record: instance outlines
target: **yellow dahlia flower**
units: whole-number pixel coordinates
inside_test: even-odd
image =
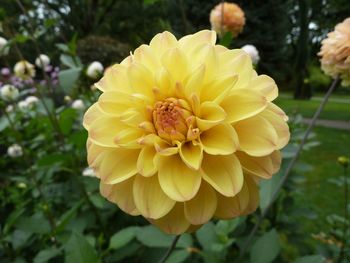
[[[321,66],[324,72],[328,75],[334,78],[339,75],[342,80],[342,85],[346,86],[350,85],[350,18],[346,18],[343,22],[338,24],[335,28],[335,30],[327,35],[328,37],[322,41],[322,45],[321,50],[318,54],[321,58]]]
[[[227,32],[231,32],[234,38],[241,33],[245,24],[245,16],[243,11],[237,4],[224,2],[219,4],[214,7],[210,13],[210,22],[213,30],[217,32],[220,36]]]
[[[194,230],[214,217],[225,219],[247,214],[252,212],[257,208],[259,199],[257,186],[260,179],[269,179],[279,168],[281,160],[279,150],[286,145],[289,139],[289,131],[284,112],[271,102],[278,94],[277,86],[271,78],[265,75],[258,76],[253,68],[250,56],[240,49],[231,50],[216,44],[216,34],[212,31],[204,30],[177,40],[171,33],[165,32],[156,35],[148,45],[142,45],[120,63],[110,68],[95,86],[103,92],[95,104],[90,107],[84,117],[84,125],[89,134],[87,143],[88,161],[89,165],[100,179],[100,189],[103,196],[115,203],[124,211],[132,215],[141,215],[167,233],[177,234]]]

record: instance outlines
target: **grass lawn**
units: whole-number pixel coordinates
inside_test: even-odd
[[[274,102],[283,109],[284,109],[287,114],[292,114],[297,112],[302,114],[304,117],[311,118],[319,105],[321,101],[310,100],[312,101],[306,100],[294,100],[290,98],[280,97]],[[342,103],[331,101],[327,103],[324,110],[321,114],[320,119],[339,120],[343,120],[350,121],[350,98],[348,103]]]
[[[311,211],[315,211],[318,215],[317,219],[310,219],[302,218],[302,230],[310,234],[310,242],[317,242],[311,236],[312,233],[327,232],[330,227],[325,218],[333,213],[343,216],[344,206],[344,198],[343,189],[328,181],[331,177],[339,177],[343,175],[343,169],[337,162],[337,158],[342,155],[350,157],[350,131],[323,127],[315,127],[313,131],[317,134],[317,139],[321,144],[309,150],[303,152],[300,158],[303,161],[313,166],[313,170],[304,174],[306,180],[300,185],[301,189],[302,195],[297,195],[297,207],[308,207]],[[300,113],[305,117],[311,117],[319,105],[319,101],[313,100],[309,101],[295,100],[286,96],[282,96],[275,101],[287,114]],[[350,121],[350,104],[329,101],[319,119],[324,119]]]
[[[321,142],[321,144],[305,152],[301,155],[301,160],[313,166],[313,171],[305,173],[306,181],[301,185],[304,195],[298,202],[302,202],[310,205],[318,214],[318,219],[314,220],[306,220],[305,227],[309,233],[316,233],[329,228],[327,225],[326,219],[327,215],[335,213],[343,216],[344,204],[343,189],[328,181],[329,178],[339,177],[343,175],[343,169],[337,162],[337,158],[342,155],[350,157],[350,132],[345,130],[332,129],[323,127],[317,127],[313,130],[317,135],[317,140]]]

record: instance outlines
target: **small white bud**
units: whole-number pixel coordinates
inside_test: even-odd
[[[44,69],[48,66],[50,65],[50,58],[45,54],[41,54],[36,58],[35,62],[36,66],[42,69]]]
[[[80,99],[76,99],[78,100],[74,100],[72,103],[71,107],[75,109],[80,110],[85,108],[84,102]]]
[[[14,144],[9,147],[8,146],[7,153],[8,155],[13,158],[19,157],[23,155],[23,151],[21,146],[17,144]]]
[[[14,86],[9,84],[5,84],[7,85],[2,86],[1,91],[1,96],[4,100],[9,101],[15,100],[18,97],[19,93],[18,89]]]
[[[254,65],[255,65],[259,62],[260,58],[259,53],[257,49],[254,45],[246,45],[241,48],[241,49],[247,53],[251,58]]]
[[[97,61],[93,61],[88,67],[86,72],[87,76],[91,78],[92,79],[96,79],[102,74],[104,69],[103,65],[99,62]]]

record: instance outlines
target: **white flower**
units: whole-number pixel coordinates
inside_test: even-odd
[[[74,100],[72,103],[71,107],[78,110],[86,108],[85,107],[84,102],[80,99],[76,99],[78,100]]]
[[[97,79],[100,75],[102,75],[104,69],[103,65],[99,62],[97,61],[93,61],[88,67],[86,72],[87,76],[93,79]]]
[[[44,69],[48,66],[50,65],[50,58],[45,54],[41,54],[36,58],[35,62],[36,66],[42,69]]]
[[[29,107],[29,105],[27,101],[25,100],[21,100],[23,101],[19,101],[18,104],[17,103],[19,109],[23,111],[27,110]]]
[[[9,147],[8,146],[7,153],[8,155],[13,158],[22,156],[23,155],[23,151],[21,146],[17,144],[14,144]]]
[[[25,100],[28,104],[29,106],[33,106],[32,105],[37,103],[39,100],[36,96],[28,96]]]
[[[18,89],[14,86],[9,84],[5,84],[1,89],[1,97],[5,100],[9,101],[14,100],[18,97],[19,93]]]
[[[91,177],[95,177],[95,174],[92,168],[88,167],[84,169],[82,173],[83,176]]]
[[[254,65],[255,63],[255,65],[259,62],[260,58],[259,53],[257,49],[254,45],[246,45],[241,48],[241,49],[245,51],[251,58]]]
[[[22,61],[17,62],[14,67],[14,72],[16,76],[22,79],[29,79],[34,77],[35,75],[35,70],[34,65],[25,60],[20,60]]]
[[[9,113],[13,111],[14,109],[13,105],[8,105],[6,108],[6,112]]]
[[[1,37],[0,38],[0,56],[7,55],[9,51],[9,47],[7,46],[6,46],[8,42],[5,38]]]

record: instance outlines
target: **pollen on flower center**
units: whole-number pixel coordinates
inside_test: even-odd
[[[169,142],[173,143],[177,141],[181,142],[187,140],[191,140],[198,136],[199,130],[196,128],[194,128],[195,119],[192,112],[188,109],[183,106],[184,102],[178,99],[174,98],[168,98],[164,100],[156,102],[154,106],[153,113],[153,121],[157,134],[162,138]]]

